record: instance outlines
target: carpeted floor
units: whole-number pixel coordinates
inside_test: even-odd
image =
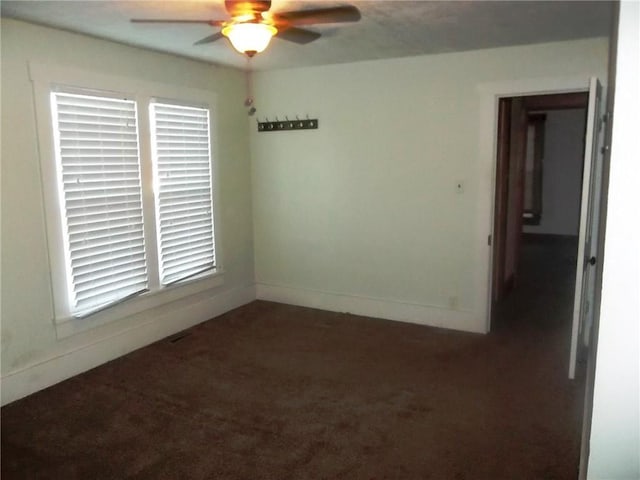
[[[567,250],[534,245],[526,247],[522,265],[529,275],[498,310],[494,332],[486,336],[461,333],[258,301],[191,329],[186,337],[174,342],[167,339],[2,408],[2,479],[342,479],[527,480],[575,479],[577,475],[583,384],[566,380],[571,292],[571,256]]]

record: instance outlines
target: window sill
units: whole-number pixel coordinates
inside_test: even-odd
[[[164,287],[157,290],[145,293],[84,318],[71,317],[55,319],[56,334],[58,339],[64,338],[124,319],[137,314],[204,291],[224,285],[223,271],[219,269],[213,273],[176,284]]]

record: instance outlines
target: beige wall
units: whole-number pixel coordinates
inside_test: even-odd
[[[620,12],[617,40],[616,80],[613,110],[612,131],[603,272],[594,389],[588,480],[635,480],[640,478],[640,227],[638,220],[638,207],[640,203],[640,143],[638,135],[638,108],[640,104],[640,4],[632,1],[620,2]]]
[[[481,100],[486,85],[523,80],[535,85],[538,79],[561,77],[583,78],[585,87],[594,74],[606,82],[608,43],[605,38],[319,67],[292,69],[260,73],[256,79],[256,100],[260,119],[300,115],[319,118],[320,130],[259,133],[252,129],[254,220],[257,293],[262,298],[477,331],[486,329],[487,239],[490,232],[491,162],[481,158],[479,138],[495,120],[490,113],[481,117]],[[457,183],[463,182],[463,193],[457,193]]]
[[[250,167],[246,113],[243,104],[245,87],[242,73],[180,58],[2,18],[2,171],[1,175],[2,279],[2,354],[3,402],[54,382],[217,314],[253,298],[253,258]],[[166,85],[179,96],[180,89],[188,88],[208,91],[218,110],[215,114],[218,159],[219,212],[219,252],[224,262],[224,282],[222,286],[141,314],[62,339],[57,339],[54,321],[45,229],[45,218],[32,85],[29,79],[28,62],[68,67]]]
[[[542,217],[539,225],[524,226],[523,231],[529,233],[578,236],[582,182],[582,175],[586,113],[585,109],[570,109],[550,111],[546,112],[542,189]]]

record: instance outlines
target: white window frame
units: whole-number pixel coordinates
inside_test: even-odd
[[[221,237],[218,174],[216,123],[216,98],[213,92],[168,85],[131,78],[105,75],[74,68],[29,62],[29,72],[33,88],[45,216],[53,309],[52,316],[58,338],[62,338],[137,314],[142,312],[222,285],[224,280],[223,258],[220,242]],[[120,303],[115,304],[84,318],[76,318],[71,314],[64,249],[64,235],[58,183],[50,94],[57,89],[76,93],[97,94],[109,93],[120,98],[124,97],[136,101],[137,106],[145,239],[150,291]],[[149,108],[151,100],[161,100],[179,104],[204,106],[209,109],[210,124],[209,128],[214,226],[214,246],[216,258],[216,268],[212,271],[164,287],[159,283],[153,183],[153,173]]]

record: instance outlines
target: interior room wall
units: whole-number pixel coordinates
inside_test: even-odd
[[[582,173],[584,149],[584,140],[586,113],[584,109],[546,111],[544,155],[543,160],[542,199],[542,213],[540,225],[527,225],[522,228],[525,233],[529,233],[577,236],[579,227]]]
[[[257,294],[259,298],[474,331],[486,331],[486,299],[473,293],[486,291],[487,238],[491,229],[490,218],[479,220],[477,205],[492,193],[481,186],[491,174],[479,160],[478,146],[482,123],[495,121],[491,117],[480,119],[482,85],[524,79],[571,77],[606,77],[608,40],[604,38],[418,57],[263,72],[255,76],[257,118],[318,117],[319,130],[257,133],[254,122],[251,137]]]
[[[255,298],[249,145],[244,97],[244,76],[241,72],[83,36],[3,18],[1,35],[2,45],[2,189],[1,194],[2,260],[2,402],[7,402],[92,367]],[[29,78],[29,61],[84,70],[168,85],[179,95],[180,89],[189,88],[207,91],[217,108],[214,120],[216,127],[219,196],[218,248],[224,264],[224,282],[222,286],[116,322],[65,338],[57,338],[54,323],[44,210],[32,85]]]
[[[637,119],[640,100],[640,43],[638,37],[640,26],[640,3],[625,1],[620,3],[617,43],[616,77],[613,114],[603,271],[593,401],[588,478],[594,480],[628,480],[640,478],[640,249],[640,229],[637,210],[640,203],[640,163],[640,143]]]

